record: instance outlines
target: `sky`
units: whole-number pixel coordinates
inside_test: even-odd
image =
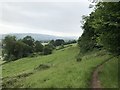
[[[0,34],[15,33],[30,33],[45,34],[59,36],[80,36],[83,32],[82,28],[81,27],[82,16],[84,15],[88,15],[94,10],[89,8],[89,4],[90,4],[88,0],[28,0],[5,0],[0,2]]]

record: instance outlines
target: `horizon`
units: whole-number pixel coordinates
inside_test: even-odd
[[[0,35],[8,35],[12,34],[10,35],[15,34],[30,34],[43,35],[52,36],[57,37],[70,38],[79,38],[81,36],[60,36],[47,34],[34,33],[7,33],[1,34],[0,32]]]

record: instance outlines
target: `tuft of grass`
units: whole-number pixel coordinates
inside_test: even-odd
[[[99,73],[99,77],[102,85],[104,89],[105,88],[118,88],[118,59],[119,58],[115,57],[114,58],[104,64],[103,64],[102,68]]]
[[[50,68],[50,65],[45,64],[41,64],[37,67],[33,69],[36,70],[44,70]]]

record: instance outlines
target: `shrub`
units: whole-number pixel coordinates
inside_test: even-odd
[[[17,59],[14,55],[10,55],[9,57],[9,61],[13,60],[13,61]]]
[[[52,48],[47,45],[45,46],[44,47],[44,52],[43,50],[44,55],[52,54]]]

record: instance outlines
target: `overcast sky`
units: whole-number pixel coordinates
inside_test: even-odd
[[[72,1],[67,0],[65,1],[55,0],[59,2],[57,2],[49,0],[49,3],[48,0],[46,2],[40,1],[31,0],[29,1],[21,0],[21,2],[17,0],[18,2],[13,1],[9,2],[0,2],[0,34],[7,33],[36,33],[53,35],[62,36],[79,36],[82,34],[83,30],[81,29],[81,25],[80,21],[82,20],[82,16],[84,15],[88,15],[91,13],[92,9],[89,8],[89,1],[87,0],[83,0],[79,1],[77,0],[77,2],[70,0]]]

